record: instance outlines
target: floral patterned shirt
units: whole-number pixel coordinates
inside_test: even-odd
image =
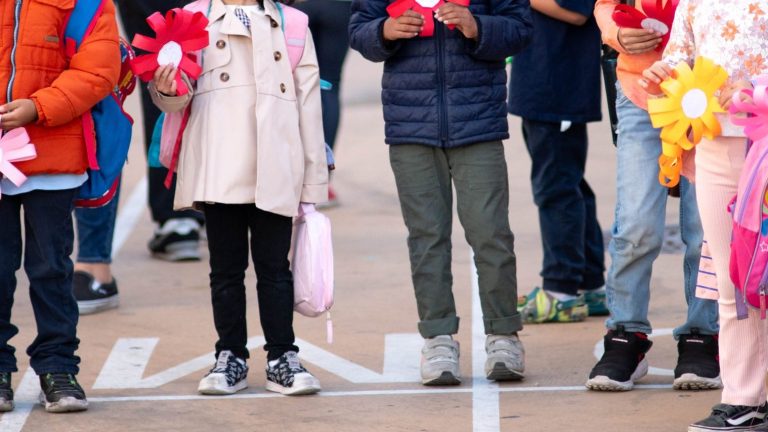
[[[711,59],[725,69],[729,75],[729,82],[744,80],[751,80],[756,76],[768,73],[768,2],[764,0],[681,0],[678,7],[669,42],[664,53],[664,61],[672,65],[685,61],[692,65],[697,56],[703,56]]]

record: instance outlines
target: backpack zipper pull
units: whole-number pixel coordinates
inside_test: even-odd
[[[759,288],[760,288],[759,292],[760,312],[761,319],[764,320],[766,319],[766,298],[767,292],[766,290],[767,286],[763,284],[761,284]]]

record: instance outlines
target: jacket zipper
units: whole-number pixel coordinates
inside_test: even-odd
[[[438,101],[438,107],[439,113],[438,122],[439,138],[442,147],[445,147],[448,139],[446,130],[447,126],[447,110],[445,101],[446,97],[445,81],[444,40],[443,41],[444,33],[443,27],[441,24],[437,24],[435,37],[437,45],[437,54]]]
[[[15,4],[14,19],[15,19],[14,26],[14,30],[13,45],[11,53],[11,73],[7,89],[6,103],[10,103],[12,100],[12,90],[15,79],[16,69],[16,63],[15,59],[17,48],[20,25],[20,15],[22,3],[22,0],[16,0]]]

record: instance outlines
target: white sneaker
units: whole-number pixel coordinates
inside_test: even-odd
[[[525,351],[522,344],[517,335],[488,335],[486,341],[486,347],[487,359],[485,365],[485,371],[487,379],[498,381],[518,381],[523,379]]]
[[[440,335],[440,336],[425,339],[424,347],[422,349],[421,368],[422,384],[429,386],[456,385],[461,384],[459,362],[460,350],[459,343],[453,340],[451,335]]]
[[[219,353],[216,364],[214,366],[199,383],[198,392],[207,395],[230,395],[248,387],[247,380],[248,367],[244,359],[237,358],[231,351],[227,350]]]
[[[319,380],[303,367],[298,358],[297,352],[290,351],[285,353],[276,360],[268,362],[266,370],[267,379],[266,384],[266,390],[290,396],[297,395],[305,395],[317,393],[322,390]]]

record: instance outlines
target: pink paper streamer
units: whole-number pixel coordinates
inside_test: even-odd
[[[29,136],[24,128],[17,128],[8,132],[0,137],[0,174],[11,181],[15,186],[20,186],[28,179],[25,175],[13,165],[13,162],[20,162],[35,159],[37,155],[34,145],[29,142]]]

